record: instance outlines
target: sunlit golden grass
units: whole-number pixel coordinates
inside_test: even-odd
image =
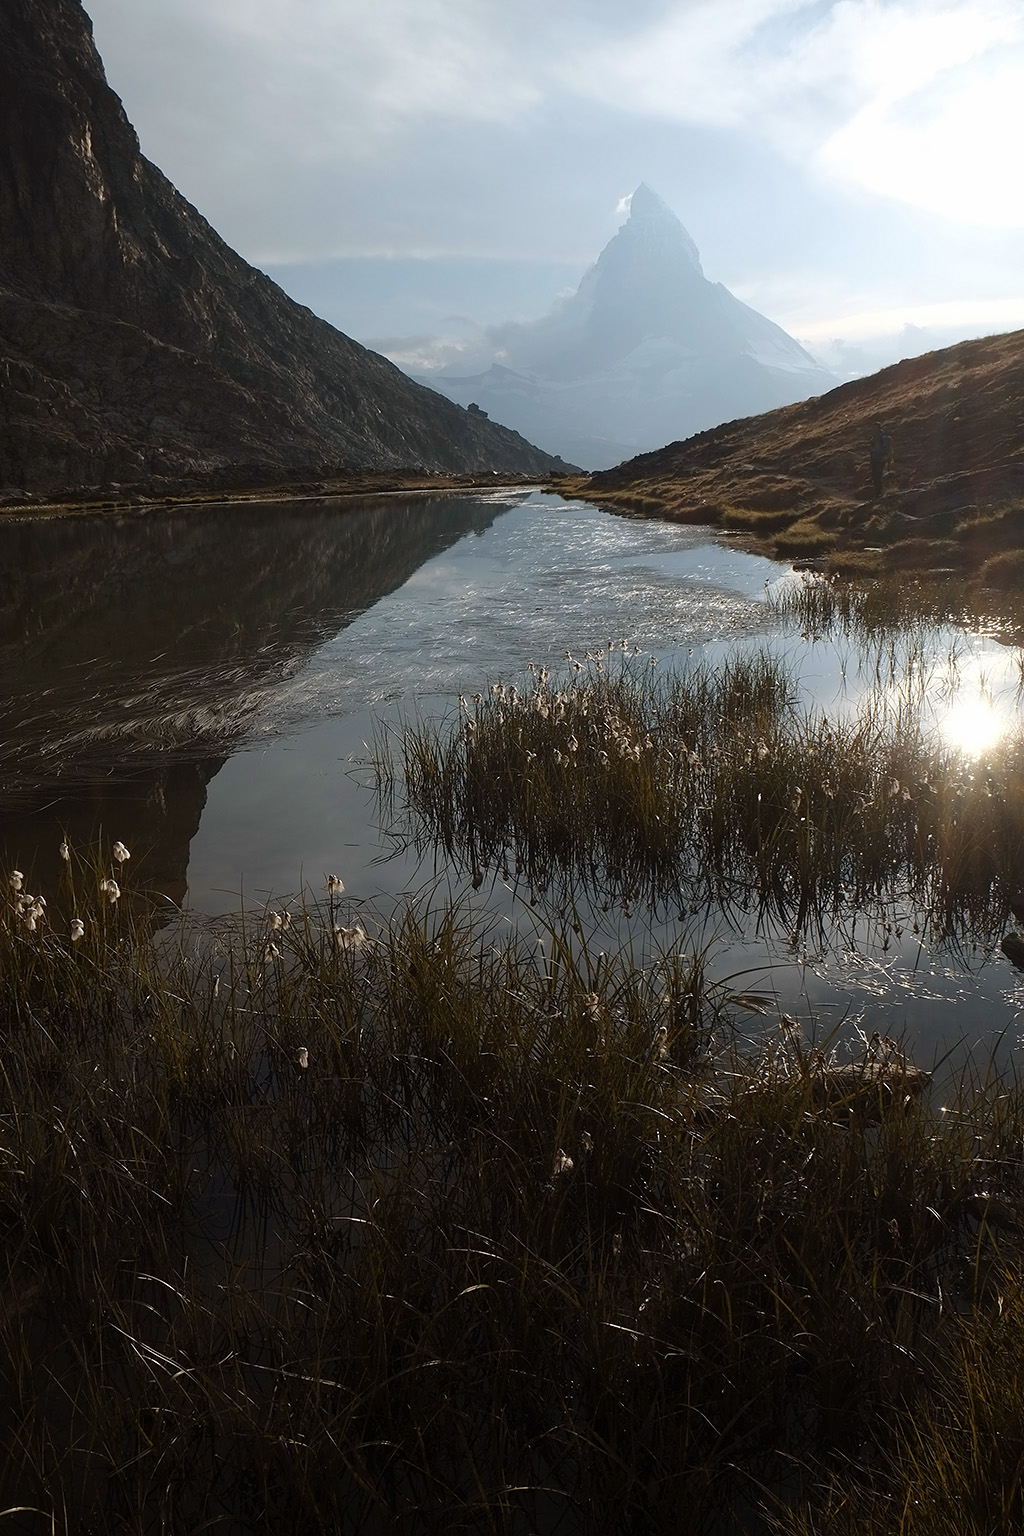
[[[1017,548],[995,554],[985,561],[978,576],[983,584],[999,590],[1013,593],[1019,596],[1024,589],[1024,552]]]
[[[348,907],[343,891],[211,931],[187,926],[153,944],[133,914],[130,863],[118,865],[122,896],[109,900],[110,856],[84,864],[71,849],[65,884],[30,928],[20,890],[5,893],[0,921],[0,1365],[5,1443],[0,1492],[12,1531],[659,1531],[716,1532],[767,1529],[758,1508],[814,1521],[842,1489],[864,1500],[919,1478],[914,1507],[943,1510],[964,1489],[985,1509],[1017,1508],[1020,1469],[992,1426],[1023,1410],[1013,1344],[1024,1218],[1024,1098],[1015,1083],[968,1082],[934,1099],[893,1042],[874,1040],[845,1067],[786,1020],[760,1020],[761,1044],[741,1046],[729,1026],[757,1001],[708,980],[705,954],[684,945],[647,964],[591,950],[578,924],[499,944],[461,911],[425,903],[385,924]],[[734,708],[778,710],[778,681],[763,673],[732,680]]]
[[[807,516],[792,522],[784,529],[775,533],[773,541],[776,553],[783,557],[815,558],[836,548],[840,542],[839,533],[823,526],[819,518],[815,516]]]
[[[409,835],[433,841],[479,883],[487,870],[519,877],[533,892],[588,890],[592,897],[629,905],[637,900],[755,910],[796,931],[856,911],[886,911],[899,901],[936,934],[993,938],[1005,922],[1008,896],[1024,883],[1024,739],[1018,729],[983,758],[971,759],[939,741],[925,714],[923,691],[912,670],[900,683],[897,655],[877,659],[880,684],[857,709],[833,719],[799,702],[783,663],[768,654],[737,658],[717,671],[701,663],[663,679],[641,658],[612,651],[576,663],[558,680],[537,672],[525,693],[499,684],[467,706],[458,723],[418,720],[378,749],[378,776],[386,806],[407,812]]]

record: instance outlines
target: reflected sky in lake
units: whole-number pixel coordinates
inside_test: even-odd
[[[391,700],[473,692],[497,677],[522,672],[528,664],[555,665],[569,648],[578,653],[621,637],[667,657],[677,650],[754,634],[764,627],[763,584],[779,575],[780,567],[768,559],[709,541],[707,530],[612,517],[596,508],[536,492],[501,513],[491,526],[423,564],[399,589],[360,616],[312,655],[300,671],[269,698],[259,726],[286,729],[323,715],[357,710]]]

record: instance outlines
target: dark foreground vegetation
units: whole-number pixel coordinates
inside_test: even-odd
[[[6,871],[0,937],[0,1259],[1,1511],[14,1532],[201,1532],[802,1533],[989,1536],[1024,1525],[1024,1088],[1007,1077],[943,1070],[931,1080],[882,1034],[843,1052],[709,973],[707,953],[684,939],[654,958],[598,950],[570,898],[564,918],[509,929],[429,898],[386,919],[352,909],[334,877],[322,902],[154,933],[120,844],[85,858],[68,848],[61,885],[38,901],[30,875]],[[667,679],[620,651],[592,657],[557,681],[537,673],[525,698],[501,684],[444,730],[415,724],[380,774],[387,793],[477,876],[507,860],[552,894],[754,901],[783,922],[807,925],[839,907],[903,905],[954,938],[996,932],[1023,849],[1020,740],[1012,739],[975,774],[929,742],[911,703],[827,729],[796,709],[785,669],[761,657]],[[871,609],[818,588],[793,595],[803,625],[872,627]]]
[[[484,940],[458,911],[408,913],[378,931],[333,906],[262,917],[230,942],[165,944],[159,958],[121,900],[73,859],[60,913],[48,921],[12,890],[2,924],[2,1129],[4,1458],[0,1478],[8,1528],[45,1531],[679,1531],[773,1530],[994,1532],[1024,1520],[1024,1317],[1020,1233],[1024,1217],[1024,1094],[1014,1082],[966,1082],[938,1103],[892,1043],[876,1039],[842,1071],[786,1022],[743,1051],[725,1028],[740,1000],[705,981],[701,957],[675,952],[645,971],[549,933],[542,951]]]

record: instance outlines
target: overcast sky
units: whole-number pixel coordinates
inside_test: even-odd
[[[237,0],[86,0],[108,76],[139,132],[143,149],[239,252],[354,336],[392,348],[544,311],[559,290],[574,284],[624,218],[623,200],[643,179],[675,209],[699,246],[705,272],[835,362],[837,339],[851,354],[911,325],[940,341],[1024,324],[1024,0]]]

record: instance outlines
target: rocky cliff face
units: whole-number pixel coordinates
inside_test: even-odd
[[[326,473],[345,467],[542,473],[562,466],[515,434],[453,405],[288,299],[275,284],[235,254],[145,157],[118,98],[107,85],[87,15],[77,0],[5,0],[0,11],[0,487],[43,491],[126,482],[275,477],[290,471]]]
[[[784,330],[705,277],[696,245],[672,210],[643,183],[632,196],[629,217],[569,299],[536,323],[497,328],[489,355],[477,359],[475,370],[449,368],[432,382],[458,403],[476,402],[548,448],[596,469],[716,424],[822,393],[837,382]]]

